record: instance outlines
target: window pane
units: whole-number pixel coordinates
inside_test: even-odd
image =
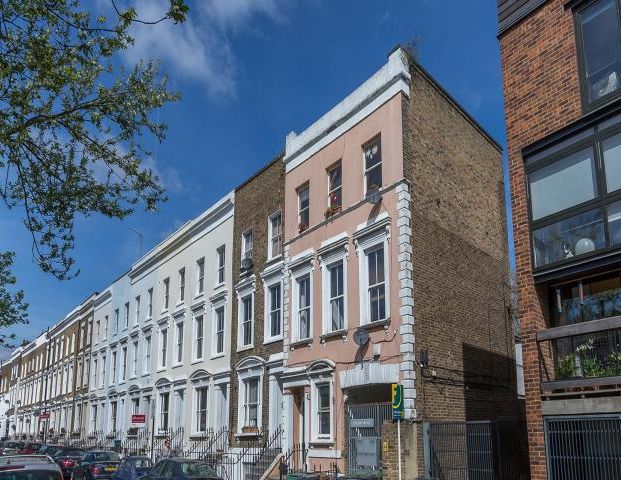
[[[588,148],[536,171],[530,174],[530,190],[533,221],[542,218],[570,207],[595,198],[597,194],[597,190],[592,149]]]
[[[343,298],[342,297],[331,300],[331,309],[332,327],[332,331],[341,330],[344,326],[344,305]]]
[[[533,243],[535,268],[586,253],[590,251],[603,248],[605,244],[603,217],[601,210],[593,210],[539,229],[533,232]]]
[[[612,245],[621,244],[621,202],[616,202],[609,205],[608,208],[608,222],[609,228],[610,242]]]
[[[582,47],[586,72],[589,100],[594,101],[619,89],[620,85],[621,59],[620,49],[621,43],[619,28],[619,20],[617,8],[617,0],[600,0],[584,10],[580,15],[580,19],[582,34]]]
[[[379,286],[370,289],[370,310],[371,318],[370,317],[371,322],[385,319],[385,289],[383,284]]]
[[[379,139],[366,147],[364,152],[365,158],[365,169],[368,170],[372,167],[380,163],[381,161],[381,142],[380,143]]]
[[[603,151],[605,168],[607,191],[611,192],[621,188],[621,134],[618,134],[603,141],[602,146]]]
[[[330,294],[332,298],[339,296],[343,294],[343,263],[338,264],[330,267],[330,279],[331,283],[330,288]]]

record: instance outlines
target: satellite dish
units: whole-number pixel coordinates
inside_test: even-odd
[[[359,328],[354,332],[353,337],[353,339],[356,344],[360,346],[363,346],[367,344],[369,340],[369,336],[368,332],[364,329],[363,328]]]
[[[253,265],[252,259],[248,257],[245,258],[241,260],[241,270],[246,271],[252,269]]]

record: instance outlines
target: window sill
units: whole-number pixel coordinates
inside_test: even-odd
[[[249,344],[251,345],[240,346],[237,348],[237,352],[241,352],[249,350],[251,350],[255,347],[254,346],[253,344]]]
[[[224,282],[222,282],[218,283],[213,286],[213,290],[217,290],[225,286],[226,284],[225,280]]]
[[[257,431],[249,432],[239,432],[234,435],[238,438],[255,438],[259,436],[260,435],[259,430],[255,430]]]
[[[281,335],[282,336],[272,337],[265,339],[264,340],[263,344],[266,345],[282,341],[283,340],[283,336]]]
[[[343,328],[343,329],[325,333],[320,336],[321,340],[324,341],[337,338],[345,339],[347,336],[347,329]]]
[[[220,353],[219,353],[213,356],[210,356],[210,359],[216,359],[221,358],[225,356],[224,352]]]
[[[200,363],[204,361],[204,358],[196,358],[191,361],[191,365],[194,365]]]
[[[175,369],[183,366],[183,363],[176,363],[171,366],[171,369]]]
[[[294,348],[299,346],[303,346],[310,345],[313,343],[313,339],[312,338],[308,338],[306,339],[298,340],[289,344],[290,348]]]
[[[160,373],[165,371],[168,369],[165,366],[163,367],[159,367],[156,371],[156,373]]]
[[[323,447],[327,446],[331,446],[334,445],[334,441],[331,439],[327,438],[325,439],[314,439],[309,442],[309,446],[318,445]]]
[[[389,318],[382,320],[369,323],[361,324],[360,327],[361,328],[368,330],[373,330],[373,329],[382,327],[384,328],[389,326],[391,322],[390,316]]]

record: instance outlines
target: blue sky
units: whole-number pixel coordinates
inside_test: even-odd
[[[143,252],[239,184],[283,149],[285,136],[290,130],[301,131],[384,64],[388,52],[397,44],[418,38],[420,62],[501,144],[505,145],[503,104],[495,1],[450,0],[199,0],[190,2],[190,15],[186,24],[144,27],[136,31],[136,48],[119,60],[128,63],[142,57],[158,58],[171,79],[173,87],[182,93],[182,100],[159,111],[159,116],[170,125],[164,145],[147,144],[155,153],[150,163],[158,170],[170,200],[156,213],[138,212],[122,222],[99,217],[78,220],[75,258],[82,273],[74,280],[61,282],[39,271],[30,258],[30,236],[20,224],[18,214],[0,210],[0,249],[17,251],[15,272],[30,304],[30,325],[13,329],[21,338],[30,339],[46,327],[60,319],[94,291],[102,289],[130,267],[139,254],[139,237],[133,230],[143,233]],[[153,2],[142,0],[136,4],[143,16],[156,15]]]

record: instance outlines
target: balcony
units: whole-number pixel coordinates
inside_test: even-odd
[[[621,384],[621,316],[606,318],[552,328],[538,332],[537,338],[540,360],[539,364],[541,376],[541,391],[547,391],[576,389]]]

